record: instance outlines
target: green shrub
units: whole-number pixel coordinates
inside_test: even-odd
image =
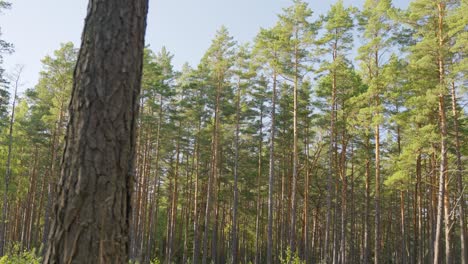
[[[160,264],[161,263],[159,259],[155,258],[149,262],[151,263],[149,264]]]
[[[0,264],[40,264],[42,260],[41,259],[41,258],[37,253],[35,249],[34,249],[30,251],[21,251],[19,245],[14,245],[7,253],[7,254],[0,258]]]
[[[305,264],[305,262],[300,259],[297,252],[293,254],[293,253],[288,246],[286,251],[286,255],[284,258],[280,258],[280,263],[283,264]]]

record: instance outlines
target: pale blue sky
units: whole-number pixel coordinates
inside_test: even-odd
[[[192,66],[196,65],[201,57],[208,47],[216,31],[221,25],[225,25],[238,42],[251,41],[261,27],[270,27],[275,23],[277,14],[285,7],[290,4],[291,0],[150,0],[146,41],[155,52],[165,45],[175,56],[174,63],[177,69],[185,62],[189,62]],[[40,60],[45,56],[50,54],[64,42],[71,41],[79,45],[83,23],[86,11],[87,0],[10,0],[13,5],[12,10],[6,10],[0,17],[0,24],[3,34],[1,38],[15,44],[15,53],[5,56],[5,67],[8,72],[17,64],[25,65],[23,76],[24,89],[35,85],[41,68]],[[325,13],[334,0],[307,0],[316,15]],[[364,0],[344,0],[345,4],[361,7]],[[409,0],[394,0],[394,4],[398,7],[406,7]]]

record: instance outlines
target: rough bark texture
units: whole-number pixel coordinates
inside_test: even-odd
[[[135,124],[138,107],[137,101],[140,90],[145,29],[148,0],[122,1],[90,0],[77,64],[74,74],[74,81],[70,106],[70,120],[67,128],[66,143],[62,163],[61,178],[57,188],[58,195],[54,207],[54,214],[44,263],[128,263],[129,238],[130,197],[133,181],[133,163],[135,136]]]

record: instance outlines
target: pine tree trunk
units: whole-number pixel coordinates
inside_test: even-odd
[[[199,218],[198,211],[198,204],[199,182],[199,177],[200,155],[200,143],[201,145],[200,138],[201,124],[201,120],[199,120],[198,124],[196,144],[196,160],[195,171],[196,175],[195,182],[195,188],[193,198],[193,204],[194,202],[193,211],[193,252],[192,263],[197,264],[198,262],[200,246],[199,243],[199,229],[198,222]]]
[[[369,228],[370,199],[370,161],[369,154],[366,155],[365,174],[365,204],[364,227],[364,237],[363,242],[364,246],[363,253],[363,263],[366,264],[369,262],[370,253],[369,242],[370,237],[369,232],[370,226]],[[371,139],[367,138],[366,145],[366,152],[369,152],[370,146],[370,140]]]
[[[329,247],[330,235],[331,231],[330,229],[331,223],[332,201],[332,184],[334,173],[334,163],[335,141],[335,129],[336,107],[336,76],[335,71],[333,71],[332,94],[330,110],[331,114],[330,121],[330,130],[329,134],[330,139],[329,150],[328,169],[327,174],[327,184],[326,211],[327,211],[325,227],[325,234],[323,250],[324,252],[323,262],[328,263],[329,259],[328,255],[329,253]]]
[[[256,224],[255,247],[255,256],[254,263],[259,264],[260,262],[259,258],[261,254],[259,243],[260,223],[261,206],[260,187],[261,189],[260,179],[262,175],[262,160],[263,154],[262,156],[263,144],[263,100],[260,107],[260,120],[259,135],[260,133],[259,140],[258,158],[257,179],[257,194],[256,217]]]
[[[232,227],[237,227],[238,195],[238,174],[239,152],[239,145],[240,123],[239,125],[240,119],[240,101],[241,95],[240,78],[237,87],[236,110],[236,117],[235,144],[234,142],[235,147],[234,168],[233,199],[233,206],[232,223]],[[231,259],[233,264],[238,264],[237,253],[237,235],[236,228],[232,228],[232,252]],[[256,238],[258,237],[258,221],[257,219]],[[258,246],[258,241],[256,241],[256,249]],[[257,215],[258,218],[258,212]]]
[[[163,112],[163,96],[161,95],[159,99],[159,103],[158,120],[156,132],[156,143],[155,170],[154,168],[155,173],[154,180],[152,196],[151,201],[151,207],[149,219],[148,238],[147,258],[151,261],[151,253],[153,249],[153,242],[154,240],[153,235],[156,235],[156,230],[158,222],[157,216],[158,218],[159,198],[159,188],[160,184],[159,175],[159,170],[160,148],[160,138],[162,122]]]
[[[275,133],[276,99],[276,89],[277,83],[276,78],[277,78],[275,71],[273,74],[273,87],[271,105],[271,116],[269,148],[269,171],[268,194],[268,224],[267,259],[267,264],[273,264],[273,212],[274,208],[273,204],[274,192],[275,160],[274,149]]]
[[[381,255],[380,252],[381,235],[380,218],[381,218],[380,213],[380,152],[380,125],[377,123],[374,128],[375,138],[375,192],[374,196],[375,208],[375,224],[374,229],[375,227],[374,254],[374,264],[379,264]],[[375,94],[375,107],[378,108],[380,107],[380,98],[379,94]],[[374,114],[377,118],[381,112],[377,109]],[[377,67],[378,67],[378,56],[376,52],[375,58]],[[376,78],[379,76],[375,76]]]
[[[340,246],[340,263],[345,264],[347,263],[346,248],[346,242],[347,236],[346,238],[347,220],[347,188],[348,182],[346,172],[347,172],[346,167],[346,161],[347,141],[345,132],[343,130],[342,136],[342,140],[340,166],[342,184],[341,195],[342,200],[341,203],[341,236],[340,241],[341,239]]]
[[[24,227],[22,242],[22,250],[24,246],[29,250],[30,249],[31,225],[30,223],[32,222],[34,207],[34,198],[36,190],[37,167],[38,159],[38,147],[35,145],[33,166],[31,175],[30,180],[29,188],[25,213],[25,218],[23,223]]]
[[[461,150],[461,143],[460,136],[458,115],[457,104],[457,98],[455,86],[455,82],[452,82],[452,87],[451,91],[452,97],[452,105],[453,121],[455,136],[456,159],[457,171],[456,169],[457,183],[457,190],[459,198],[458,205],[459,216],[460,234],[461,258],[461,264],[467,264],[468,258],[468,254],[466,244],[466,234],[465,211],[464,189],[463,184],[463,164]]]
[[[297,190],[298,168],[299,164],[298,155],[298,97],[299,82],[298,84],[299,72],[298,67],[299,62],[298,59],[299,53],[297,45],[295,45],[294,50],[295,61],[294,62],[294,79],[293,102],[293,166],[292,171],[291,194],[291,218],[289,234],[290,243],[289,244],[291,252],[296,252],[296,221],[297,203],[296,194]],[[298,40],[297,29],[295,33],[296,34],[295,39]]]
[[[310,184],[309,182],[310,178],[309,169],[309,136],[308,138],[309,133],[308,122],[306,122],[305,135],[304,145],[305,155],[305,163],[304,167],[305,171],[304,178],[304,194],[303,217],[303,236],[302,240],[303,246],[302,255],[305,262],[307,263],[309,258],[309,217],[308,219],[309,214],[308,210],[309,204],[309,188]]]
[[[195,156],[193,152],[185,151],[186,156],[185,171],[186,175],[185,196],[185,200],[183,206],[184,206],[183,215],[183,250],[182,263],[187,263],[189,257],[188,250],[188,234],[190,226],[190,222],[194,220],[191,218],[192,206],[191,202],[193,185],[193,175],[194,171],[193,169],[195,162]],[[189,155],[192,155],[191,162],[189,162],[190,158]],[[189,170],[189,165],[191,167]]]
[[[178,208],[177,204],[178,196],[178,179],[179,175],[180,151],[180,143],[181,125],[182,127],[181,121],[179,121],[178,130],[176,142],[176,153],[175,170],[173,176],[173,188],[171,198],[172,198],[171,202],[171,206],[169,222],[168,240],[166,252],[166,259],[164,263],[171,264],[173,252],[175,232],[177,219],[177,212]]]
[[[350,210],[351,218],[350,222],[351,226],[350,231],[351,236],[350,239],[350,254],[349,259],[351,264],[352,263],[358,262],[356,258],[356,249],[359,244],[356,240],[358,236],[356,229],[355,210],[355,190],[354,186],[355,182],[354,176],[355,176],[354,172],[355,172],[354,148],[354,144],[352,143],[351,143],[351,168],[350,179],[351,183],[350,192],[350,202],[351,206]]]
[[[11,160],[12,152],[13,136],[13,132],[15,116],[15,112],[17,97],[17,92],[19,85],[19,81],[21,74],[21,69],[18,75],[15,82],[14,95],[12,105],[12,111],[9,124],[8,144],[7,157],[6,165],[5,166],[6,170],[4,180],[4,187],[5,185],[4,194],[2,216],[0,230],[0,256],[3,256],[5,252],[3,252],[7,242],[7,238],[6,234],[7,230],[7,225],[8,199],[8,191],[10,183],[11,173]]]
[[[430,218],[430,225],[428,226],[430,235],[430,241],[429,256],[432,262],[434,260],[437,234],[437,221],[438,217],[437,213],[438,207],[437,209],[438,203],[438,193],[436,192],[437,184],[437,179],[436,172],[438,172],[437,167],[437,161],[436,152],[437,150],[434,143],[432,145],[432,152],[430,156],[429,172],[428,175],[430,177],[429,181],[430,189],[429,206],[431,213],[429,214]]]
[[[205,213],[204,226],[203,243],[203,247],[202,264],[207,264],[208,252],[208,238],[211,207],[212,200],[217,200],[211,197],[216,193],[216,187],[213,192],[213,187],[216,183],[217,175],[218,171],[219,147],[219,138],[220,116],[220,107],[221,100],[222,84],[218,83],[216,92],[215,107],[214,126],[213,131],[211,151],[211,170],[210,174],[208,178],[207,195]]]
[[[415,228],[415,237],[414,235],[415,243],[415,247],[413,259],[413,263],[419,264],[423,264],[423,251],[424,243],[422,239],[422,213],[421,190],[422,192],[421,183],[421,154],[419,153],[417,157],[416,164],[416,183],[415,190],[416,202],[417,204],[415,208],[417,220],[417,228]]]
[[[400,225],[401,229],[401,262],[402,264],[406,264],[407,262],[406,249],[405,238],[406,240],[405,223],[405,195],[404,191],[400,191],[400,215],[401,221]]]
[[[439,120],[441,143],[440,171],[439,172],[439,188],[437,212],[436,234],[434,246],[434,264],[439,264],[440,252],[439,252],[442,223],[442,211],[444,211],[445,237],[445,264],[451,264],[451,234],[450,229],[451,225],[450,216],[450,202],[448,173],[448,160],[447,153],[448,149],[447,142],[447,127],[445,103],[445,91],[442,90],[439,95]],[[443,50],[445,44],[444,27],[445,3],[440,2],[437,3],[438,13],[438,34],[437,32],[439,48],[438,60],[439,82],[439,89],[444,89],[445,85],[445,70]]]
[[[46,254],[43,263],[128,263],[130,206],[133,176],[133,164],[136,122],[136,116],[138,112],[138,98],[140,89],[144,40],[148,2],[144,0],[137,0],[130,3],[105,0],[90,0],[82,39],[82,43],[74,76],[74,81],[70,106],[70,120],[67,128],[66,145],[64,152],[61,177]]]

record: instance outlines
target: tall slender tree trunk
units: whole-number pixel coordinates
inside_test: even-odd
[[[331,110],[330,125],[330,130],[329,135],[330,139],[329,150],[328,169],[327,174],[327,190],[326,205],[327,211],[326,215],[325,230],[324,246],[323,249],[324,253],[323,262],[328,263],[329,259],[329,251],[330,235],[331,231],[330,229],[331,223],[332,201],[332,185],[334,173],[334,165],[335,141],[335,130],[336,108],[336,78],[335,69],[332,72],[332,94],[330,110]],[[334,54],[333,54],[335,59],[335,52]]]
[[[294,79],[293,102],[293,166],[292,171],[291,194],[291,218],[289,234],[290,243],[289,244],[291,252],[296,252],[296,221],[297,203],[296,194],[297,190],[298,168],[298,123],[298,85],[299,71],[298,67],[299,59],[298,48],[297,43],[294,48],[294,55],[295,59],[294,64]],[[298,39],[298,33],[296,28],[296,39]]]
[[[363,241],[364,247],[363,252],[364,250],[363,259],[363,263],[366,264],[368,263],[370,255],[369,241],[370,237],[369,233],[369,229],[370,200],[370,173],[371,175],[370,166],[370,160],[368,152],[369,152],[370,146],[370,141],[369,137],[367,137],[366,144],[366,149],[367,155],[366,153],[365,172],[365,204],[364,227],[364,237]]]
[[[465,211],[464,189],[463,184],[463,170],[464,170],[461,151],[461,143],[460,136],[458,115],[457,104],[457,99],[455,83],[452,81],[452,87],[451,91],[452,99],[452,105],[453,121],[455,136],[456,163],[457,168],[456,173],[457,180],[458,205],[460,232],[461,260],[461,264],[467,264],[468,258],[468,254],[466,244],[466,234]]]
[[[400,192],[400,216],[401,220],[400,224],[401,232],[401,262],[402,264],[406,264],[407,262],[406,247],[405,240],[406,242],[405,222],[405,193],[402,189]]]
[[[350,241],[350,254],[349,259],[351,264],[357,262],[356,255],[357,257],[356,250],[358,245],[359,245],[358,241],[356,241],[356,237],[358,237],[358,232],[356,231],[355,208],[356,207],[355,202],[355,187],[354,189],[355,181],[355,173],[354,175],[355,169],[355,161],[354,156],[355,152],[353,143],[351,143],[351,168],[350,179],[351,183],[350,192],[350,202],[351,206],[350,210],[351,218],[350,223],[351,221],[350,234],[351,234]]]
[[[159,201],[159,170],[160,148],[160,139],[162,122],[163,112],[163,96],[160,94],[159,103],[158,118],[158,122],[156,132],[156,149],[155,147],[156,154],[154,164],[155,164],[154,175],[155,173],[154,180],[153,189],[151,195],[152,196],[151,201],[151,208],[150,212],[149,221],[147,249],[147,258],[151,261],[151,253],[153,249],[153,242],[154,240],[153,235],[156,235],[156,229],[158,221],[157,217],[158,213]]]
[[[193,193],[193,249],[192,264],[198,264],[198,256],[200,249],[200,245],[198,237],[198,228],[199,230],[198,221],[199,216],[198,213],[198,194],[199,190],[200,162],[200,137],[201,125],[201,121],[199,118],[198,123],[196,144],[195,153],[196,157],[195,170],[195,189]]]
[[[34,153],[34,157],[33,166],[31,174],[29,187],[28,194],[26,201],[26,207],[24,220],[23,225],[22,239],[21,248],[23,250],[25,246],[29,250],[30,237],[31,231],[31,227],[30,223],[33,216],[34,204],[34,199],[36,187],[37,170],[38,158],[38,148],[39,147],[35,146]]]
[[[260,112],[259,143],[258,163],[257,174],[257,195],[256,218],[256,224],[255,247],[255,257],[254,264],[260,264],[260,258],[261,252],[259,244],[260,236],[260,225],[261,203],[260,190],[261,186],[260,181],[262,174],[262,162],[263,154],[262,156],[263,144],[263,101],[262,99],[260,108]]]
[[[197,264],[198,262],[200,246],[199,243],[199,229],[198,222],[199,218],[198,211],[198,204],[199,182],[199,177],[200,155],[200,142],[201,120],[199,120],[198,124],[196,144],[196,149],[195,153],[196,157],[195,171],[196,175],[195,182],[195,188],[193,198],[193,238],[193,252],[192,263]]]
[[[208,239],[209,227],[211,208],[213,187],[216,183],[218,168],[219,137],[220,115],[220,109],[222,86],[221,82],[218,82],[216,94],[215,105],[215,109],[214,124],[212,140],[211,153],[212,151],[211,160],[211,171],[208,180],[206,205],[205,212],[203,242],[203,247],[202,264],[207,264],[208,250]]]
[[[268,195],[268,224],[267,259],[267,264],[273,264],[273,220],[274,200],[273,202],[274,194],[274,186],[275,158],[274,151],[275,131],[276,93],[277,80],[276,71],[273,74],[273,87],[271,105],[272,108],[271,113],[270,136],[269,149],[269,172]]]
[[[49,177],[45,178],[47,186],[47,197],[45,210],[44,217],[44,230],[43,234],[42,243],[44,245],[42,255],[45,255],[46,251],[46,247],[44,246],[48,244],[49,235],[48,237],[51,226],[51,216],[53,209],[53,201],[56,200],[56,192],[55,187],[57,187],[57,166],[58,164],[57,157],[60,146],[60,140],[62,136],[62,124],[64,120],[64,102],[62,101],[60,106],[59,113],[58,121],[56,121],[54,131],[52,137],[51,154],[51,158],[48,169],[49,171],[48,176]]]
[[[178,208],[177,204],[178,198],[178,180],[179,174],[180,152],[180,141],[181,129],[182,123],[179,121],[177,137],[176,142],[176,153],[175,170],[173,176],[173,185],[171,206],[169,222],[168,240],[166,252],[166,258],[165,263],[170,264],[172,263],[173,248],[176,232],[177,212]]]
[[[434,143],[432,143],[432,148],[430,158],[429,171],[428,176],[430,176],[429,181],[430,185],[430,189],[429,206],[431,213],[429,214],[430,218],[430,224],[428,227],[430,234],[430,241],[429,256],[432,262],[434,260],[435,252],[435,247],[437,235],[437,221],[438,217],[437,213],[438,207],[437,209],[438,203],[438,194],[440,194],[436,191],[437,185],[437,181],[441,178],[435,179],[439,176],[436,175],[438,171],[437,166],[438,167],[436,154],[437,150]]]
[[[214,219],[212,231],[211,252],[211,261],[215,263],[216,264],[218,264],[218,248],[219,242],[218,244],[219,216],[220,204],[219,197],[219,193],[221,189],[221,182],[219,179],[219,173],[218,175],[214,181],[215,181],[214,197]]]
[[[375,208],[375,227],[374,254],[374,263],[379,264],[381,255],[381,222],[380,209],[381,205],[380,196],[380,186],[381,182],[380,175],[380,125],[377,121],[374,126],[375,142],[375,192],[374,196]],[[380,98],[380,87],[378,87],[375,95],[375,105],[374,118],[379,118],[380,113],[379,109],[381,105]],[[379,56],[378,51],[375,51],[374,58],[376,70],[375,74],[372,78],[379,78]]]
[[[185,197],[185,209],[184,207],[185,216],[183,216],[184,220],[183,227],[184,228],[183,235],[184,236],[183,241],[183,254],[182,263],[187,263],[189,256],[189,250],[188,245],[189,241],[188,236],[189,236],[190,222],[194,220],[191,219],[192,205],[191,200],[193,196],[192,192],[194,183],[193,175],[194,173],[195,160],[195,156],[196,156],[194,152],[190,153],[189,154],[189,150],[186,150],[186,159],[185,170],[186,174]],[[191,155],[191,162],[189,162],[190,158],[189,155]],[[190,165],[190,170],[189,168]]]
[[[415,254],[416,258],[415,264],[422,264],[423,262],[424,243],[424,239],[422,239],[422,230],[423,226],[422,217],[422,197],[421,176],[422,172],[421,167],[421,155],[422,154],[418,153],[416,164],[416,176],[417,174],[416,194],[417,208],[416,206],[418,224],[415,233],[415,238],[416,250]]]
[[[309,167],[309,136],[308,138],[309,131],[308,122],[306,122],[305,135],[306,133],[304,145],[305,143],[305,163],[304,167],[305,171],[304,178],[304,188],[303,223],[303,248],[302,252],[303,258],[306,264],[309,258],[309,225],[309,213],[308,209],[309,205],[309,188],[310,184],[309,182],[310,178]]]
[[[13,134],[15,115],[16,102],[17,98],[17,93],[19,86],[19,82],[21,75],[22,68],[20,68],[15,80],[12,108],[9,125],[8,142],[7,159],[5,167],[6,167],[4,182],[5,189],[4,190],[2,218],[0,229],[0,256],[4,256],[4,249],[7,241],[6,231],[7,233],[7,225],[6,220],[7,222],[8,202],[8,191],[10,183],[11,173],[11,158],[12,154]]]
[[[347,195],[348,181],[346,173],[347,173],[346,163],[347,143],[347,137],[345,132],[343,128],[342,139],[340,165],[340,171],[342,183],[341,196],[342,201],[341,202],[341,223],[340,254],[340,262],[343,264],[347,263],[346,248],[346,244],[347,236],[346,238],[347,220],[347,199],[348,199]]]
[[[133,180],[133,164],[136,122],[141,79],[145,29],[148,0],[137,0],[130,3],[105,0],[90,0],[82,39],[82,43],[74,75],[74,81],[70,106],[70,119],[67,129],[66,145],[63,156],[61,177],[46,254],[43,263],[128,263],[130,206]]]
[[[375,231],[374,250],[375,254],[374,259],[374,263],[377,264],[379,263],[380,255],[380,243],[381,239],[380,220],[380,145],[380,126],[376,124],[375,129],[375,168],[375,194],[374,198],[375,204]]]
[[[448,172],[448,162],[447,153],[448,149],[447,142],[447,135],[448,137],[445,103],[445,77],[444,48],[446,40],[444,34],[444,18],[446,10],[446,7],[444,2],[437,3],[438,13],[438,33],[437,31],[439,49],[438,53],[439,88],[441,90],[438,96],[439,102],[438,108],[439,116],[439,123],[441,142],[440,146],[441,148],[440,167],[439,176],[439,187],[437,211],[436,235],[434,245],[434,264],[439,264],[440,252],[439,250],[442,225],[442,214],[444,214],[445,234],[445,264],[451,264],[451,239],[450,202],[449,187]]]
[[[237,226],[238,194],[238,174],[239,152],[239,145],[240,123],[240,103],[241,95],[240,78],[237,87],[236,110],[236,115],[235,146],[234,168],[233,199],[233,203],[232,226],[232,252],[231,259],[233,264],[238,264],[237,253],[237,231],[235,227]],[[259,235],[256,231],[256,237]],[[257,248],[257,241],[256,246]]]

